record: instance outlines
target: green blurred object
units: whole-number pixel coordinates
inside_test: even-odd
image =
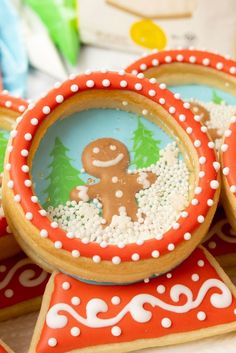
[[[74,66],[76,65],[79,52],[80,48],[80,44],[76,11],[76,0],[24,0],[24,2],[32,8],[36,12],[43,22],[47,28],[50,36],[57,47],[67,62]]]

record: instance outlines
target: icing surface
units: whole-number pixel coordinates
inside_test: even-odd
[[[103,344],[109,344],[117,342],[129,342],[137,339],[156,338],[175,333],[183,333],[236,321],[234,312],[236,301],[227,287],[207,259],[202,249],[196,249],[188,259],[167,276],[163,275],[145,282],[123,286],[96,286],[96,291],[94,295],[94,286],[80,282],[61,273],[56,274],[54,278],[54,288],[51,294],[51,299],[48,311],[44,315],[44,325],[35,352],[40,353],[55,351],[59,353],[76,349]],[[76,327],[79,334],[75,337],[71,331],[72,327]],[[193,281],[192,274],[198,274],[198,281]],[[63,289],[63,285],[67,281],[70,285]],[[52,338],[55,345],[50,345]]]

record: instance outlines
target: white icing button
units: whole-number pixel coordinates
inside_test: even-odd
[[[165,60],[166,63],[168,63],[172,62],[172,57],[168,55],[167,55],[164,60]]]
[[[199,158],[199,163],[202,165],[206,163],[206,157],[202,156]]]
[[[112,179],[112,183],[117,183],[118,181],[118,177],[117,176],[113,176]]]
[[[58,223],[54,221],[51,223],[51,227],[55,229],[58,228]]]
[[[110,145],[110,150],[115,151],[117,148],[115,145]]]
[[[176,110],[175,107],[170,107],[169,109],[169,113],[172,114],[174,114]]]
[[[199,279],[199,275],[197,274],[193,274],[191,277],[192,281],[197,282]]]
[[[70,289],[71,286],[69,282],[66,281],[62,283],[62,287],[65,291],[66,290]]]
[[[172,325],[172,321],[168,318],[163,318],[161,321],[161,326],[164,328],[170,328]]]
[[[184,122],[186,120],[186,116],[184,114],[180,114],[179,116],[179,120],[182,122]]]
[[[149,79],[149,82],[153,84],[156,84],[157,82],[156,78],[153,77]]]
[[[166,289],[164,285],[158,285],[156,289],[156,291],[160,294],[161,294],[165,293]]]
[[[57,345],[57,341],[56,338],[52,338],[54,337],[48,339],[48,346],[53,347],[55,347]]]
[[[223,63],[222,62],[218,62],[216,65],[216,67],[218,70],[222,70],[223,68]]]
[[[70,331],[71,335],[75,337],[79,336],[80,334],[80,329],[77,327],[72,327]]]
[[[144,115],[144,116],[148,114],[148,110],[147,109],[143,109],[142,111],[142,115]]]
[[[184,60],[184,58],[182,54],[178,54],[176,57],[177,61],[179,61],[180,62]]]
[[[199,311],[197,314],[197,319],[200,321],[204,321],[206,318],[206,313],[202,311]]]
[[[11,180],[9,180],[7,184],[7,185],[11,190],[14,186],[14,182]]]
[[[47,238],[48,236],[48,231],[44,229],[43,228],[40,232],[40,236],[43,238]]]
[[[11,165],[12,164],[8,163],[5,165],[5,169],[9,171],[11,169]]]
[[[216,243],[214,241],[210,241],[208,244],[208,248],[211,249],[217,248],[216,247]]]
[[[120,264],[121,262],[121,258],[118,256],[114,256],[112,259],[112,263],[116,265]]]
[[[98,147],[94,147],[93,149],[93,153],[97,154],[98,152],[99,154],[100,150]]]
[[[198,199],[194,198],[193,198],[191,202],[191,204],[195,206],[199,204],[199,203]]]
[[[228,144],[222,144],[221,146],[221,150],[222,152],[226,152],[228,149]]]
[[[117,198],[121,198],[123,196],[123,192],[121,190],[117,190],[115,193],[115,195]]]
[[[71,298],[71,303],[76,306],[78,306],[80,303],[80,298],[76,296],[75,296]]]
[[[120,297],[119,296],[116,296],[112,297],[111,301],[113,305],[119,305],[121,301]]]
[[[216,171],[218,171],[220,168],[220,163],[216,161],[214,163],[213,161],[213,166]]]
[[[208,58],[204,58],[202,62],[204,66],[208,66],[210,64],[210,60]]]
[[[192,129],[191,127],[187,127],[186,130],[187,133],[190,134],[191,134],[193,130]]]
[[[205,260],[198,260],[197,264],[198,264],[199,267],[204,267],[205,262],[203,261]]]
[[[120,327],[116,326],[112,327],[111,331],[112,335],[116,337],[120,336],[122,331],[121,331]]]
[[[14,294],[14,291],[12,289],[9,289],[5,290],[4,294],[6,298],[12,298]]]
[[[199,178],[203,178],[205,176],[205,172],[204,171],[200,171],[199,174]]]

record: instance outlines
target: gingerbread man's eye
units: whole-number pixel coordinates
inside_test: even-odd
[[[93,149],[93,153],[98,154],[100,151],[101,150],[97,147],[94,147]]]
[[[117,148],[115,145],[110,145],[110,150],[115,151]]]

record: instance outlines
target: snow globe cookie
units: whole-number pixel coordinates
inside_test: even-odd
[[[148,78],[154,77],[160,82],[164,82],[171,91],[180,93],[182,98],[191,103],[191,108],[198,119],[208,127],[208,131],[211,137],[216,142],[216,149],[220,148],[222,137],[230,122],[230,118],[236,113],[236,62],[226,57],[202,50],[184,49],[180,50],[167,50],[145,56],[135,62],[128,67],[126,71],[135,74],[141,73]]]
[[[222,146],[221,156],[222,178],[223,189],[222,192],[222,203],[224,207],[227,217],[234,231],[236,231],[236,174],[235,159],[236,137],[236,116],[231,117],[231,123],[229,127],[225,132],[224,138]]]
[[[74,76],[62,84],[56,84],[54,89],[27,110],[17,126],[16,131],[9,144],[3,189],[7,217],[18,240],[27,254],[49,271],[58,269],[77,278],[101,282],[118,283],[134,282],[153,275],[167,272],[186,258],[201,241],[207,231],[216,208],[219,196],[219,168],[212,142],[208,140],[207,129],[196,121],[188,103],[183,102],[162,85],[158,86],[153,80],[142,79],[121,72],[117,73],[104,70],[100,72],[88,72],[84,75]]]
[[[27,106],[27,104],[24,100],[7,95],[9,94],[5,91],[0,93],[0,259],[4,259],[15,254],[20,251],[20,249],[11,233],[6,220],[2,206],[2,175],[4,167],[4,161],[8,140],[10,135],[14,135],[14,131],[10,133],[16,123],[17,117],[23,113]]]

